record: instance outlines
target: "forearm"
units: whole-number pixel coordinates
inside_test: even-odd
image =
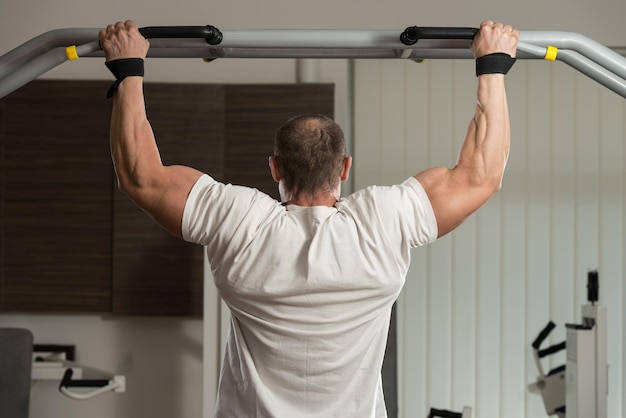
[[[468,179],[474,186],[500,188],[502,177],[509,153],[510,141],[510,124],[504,79],[504,75],[498,74],[481,75],[478,81],[476,110],[473,118],[470,123],[465,141],[461,149],[457,166],[458,170],[465,170],[464,175],[468,175]]]
[[[151,127],[147,119],[143,94],[143,80],[139,77],[129,77],[123,81],[114,97],[111,119],[110,134],[111,151],[119,186],[123,190],[132,195],[134,190],[148,186],[151,178],[150,174],[155,174],[154,170],[162,168],[161,160]]]

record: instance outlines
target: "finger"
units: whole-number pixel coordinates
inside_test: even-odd
[[[126,31],[132,36],[134,36],[138,35],[142,36],[136,23],[132,20],[128,20],[124,22],[124,23]]]
[[[100,29],[98,35],[98,44],[99,50],[103,50],[102,44],[105,39],[106,35],[106,29]]]
[[[124,23],[125,28],[129,30],[133,29],[137,29],[137,27],[136,23],[132,20],[126,20]]]

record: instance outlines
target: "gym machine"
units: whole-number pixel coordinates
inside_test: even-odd
[[[429,414],[427,418],[471,418],[472,414],[472,410],[471,407],[465,406],[461,412],[455,412],[447,410],[442,410],[431,408]]]
[[[224,58],[380,58],[392,58],[419,61],[426,59],[474,59],[469,45],[479,29],[473,28],[424,27],[413,26],[402,30],[221,30],[209,26],[148,27],[140,28],[140,32],[151,41],[148,57],[181,58],[201,58],[208,61]],[[577,33],[552,31],[520,31],[517,59],[531,59],[560,60],[620,95],[626,98],[626,59],[616,51]],[[84,57],[103,57],[98,40],[99,29],[70,28],[48,31],[0,56],[0,99],[62,63]]]
[[[87,400],[108,392],[121,393],[126,391],[126,380],[124,375],[118,375],[97,369],[75,362],[75,346],[68,345],[34,344],[32,351],[32,368],[31,379],[34,385],[40,381],[59,381],[58,391],[72,400]]]
[[[427,59],[474,59],[469,45],[479,29],[473,28],[421,27],[415,26],[400,30],[220,30],[213,26],[145,27],[139,30],[150,42],[149,58],[201,58],[206,61],[225,58],[366,59],[405,59],[416,61]],[[537,382],[530,386],[542,394],[547,414],[570,418],[606,418],[607,371],[606,330],[606,310],[597,304],[597,273],[591,272],[588,303],[582,309],[582,325],[567,324],[567,338],[564,344],[544,350],[538,349],[554,327],[553,323],[544,329],[534,342],[535,357],[540,374]],[[626,99],[626,58],[616,51],[577,33],[553,31],[520,31],[517,59],[530,59],[559,60]],[[85,57],[104,57],[98,42],[98,28],[69,28],[49,31],[34,38],[0,56],[0,99],[59,65]],[[544,373],[540,359],[562,349],[567,349],[567,362],[564,368]],[[106,381],[106,387],[121,390],[124,382]],[[68,385],[73,383],[70,375],[64,379]],[[460,417],[467,418],[471,411],[464,411]],[[595,286],[592,277],[595,273]]]
[[[599,284],[597,271],[590,271],[588,275],[587,292],[588,303],[581,307],[582,320],[580,324],[566,324],[566,341],[541,350],[540,346],[556,326],[551,320],[532,344],[535,360],[539,373],[537,381],[529,386],[529,391],[541,394],[547,414],[565,418],[607,418],[608,373],[607,356],[607,342],[606,307],[597,304]],[[540,359],[561,351],[566,350],[566,364],[555,368],[545,373]]]

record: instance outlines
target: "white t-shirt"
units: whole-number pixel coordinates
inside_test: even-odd
[[[387,416],[382,392],[381,369],[386,345],[391,309],[403,286],[410,260],[410,248],[432,242],[437,238],[437,226],[431,205],[420,183],[413,176],[398,186],[382,187],[373,186],[341,199],[334,207],[283,205],[260,191],[245,187],[221,184],[205,174],[195,184],[188,198],[183,217],[183,235],[185,240],[205,245],[219,294],[231,310],[231,325],[221,373],[216,413],[217,417],[249,418],[256,417],[296,418],[331,417],[378,418]]]

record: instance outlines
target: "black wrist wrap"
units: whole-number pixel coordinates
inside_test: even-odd
[[[110,88],[107,93],[107,98],[113,97],[120,83],[128,76],[144,76],[144,60],[140,58],[126,58],[124,59],[120,59],[104,62],[108,69],[112,72],[116,79]]]
[[[476,61],[476,75],[477,77],[483,74],[507,74],[510,69],[516,61],[516,59],[505,53],[493,53],[477,58]]]

